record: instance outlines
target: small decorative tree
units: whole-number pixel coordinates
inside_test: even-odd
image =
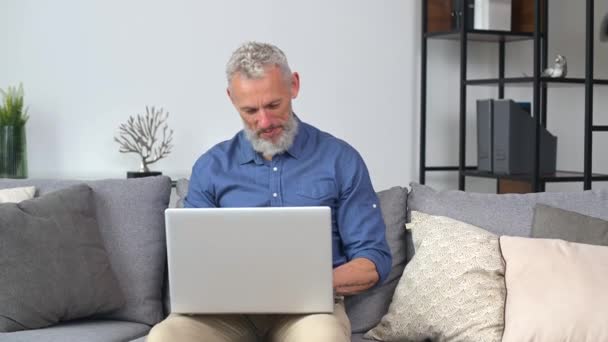
[[[173,130],[169,129],[166,123],[169,114],[161,108],[157,110],[154,106],[150,108],[146,106],[146,115],[137,114],[137,117],[130,116],[126,123],[119,125],[119,136],[113,138],[120,146],[119,152],[124,153],[136,153],[140,156],[141,160],[140,172],[150,172],[148,165],[152,164],[169,155],[171,151]],[[157,140],[157,134],[162,128],[162,140]]]

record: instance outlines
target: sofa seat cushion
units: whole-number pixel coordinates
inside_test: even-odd
[[[83,341],[92,342],[122,342],[134,340],[146,335],[150,329],[150,326],[144,324],[120,321],[96,320],[88,320],[86,321],[77,321],[56,325],[48,328],[6,333],[0,333],[0,341],[5,342],[37,342],[41,341],[50,342]]]
[[[151,326],[163,319],[162,300],[162,290],[166,258],[166,249],[164,225],[164,210],[168,207],[171,188],[170,178],[164,176],[133,179],[121,179],[90,181],[64,180],[20,180],[0,179],[0,189],[28,186],[35,186],[39,195],[78,184],[85,183],[93,189],[97,220],[101,236],[113,269],[125,299],[125,306],[106,318],[143,323]]]

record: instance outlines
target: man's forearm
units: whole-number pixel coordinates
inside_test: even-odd
[[[368,259],[364,258],[356,258],[347,263],[335,268],[333,274],[333,284],[337,295],[354,295],[362,292],[374,286],[379,281],[379,276],[374,263]]]

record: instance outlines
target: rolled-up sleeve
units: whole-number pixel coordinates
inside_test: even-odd
[[[342,243],[344,253],[349,261],[356,258],[366,258],[374,263],[380,278],[378,284],[383,284],[391,270],[392,258],[385,234],[385,226],[380,207],[378,198],[373,188],[366,165],[358,153],[352,149],[352,156],[347,156],[345,162],[348,167],[342,169],[344,174],[340,175],[342,185],[337,210],[337,223]]]
[[[189,208],[206,208],[217,207],[213,192],[213,188],[211,181],[214,177],[211,166],[211,158],[205,155],[203,155],[193,166],[187,195],[184,201],[184,207]]]

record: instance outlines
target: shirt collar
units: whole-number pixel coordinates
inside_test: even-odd
[[[254,150],[252,145],[245,135],[244,130],[241,130],[238,135],[240,151],[240,158],[239,160],[240,164],[245,164],[253,161],[259,165],[264,164],[263,158],[259,153]],[[295,114],[293,114],[298,123],[298,132],[297,132],[292,146],[285,152],[297,160],[302,153],[308,136],[308,134],[305,125]]]
[[[253,161],[257,164],[263,164],[262,158],[253,148],[252,144],[247,138],[245,134],[244,130],[241,130],[238,135],[240,155],[240,159],[239,160],[240,164],[245,164]]]
[[[286,152],[295,159],[299,159],[305,146],[306,141],[308,137],[308,133],[306,129],[305,124],[297,117],[295,113],[294,114],[295,120],[299,121],[298,122],[298,131],[291,146]]]

